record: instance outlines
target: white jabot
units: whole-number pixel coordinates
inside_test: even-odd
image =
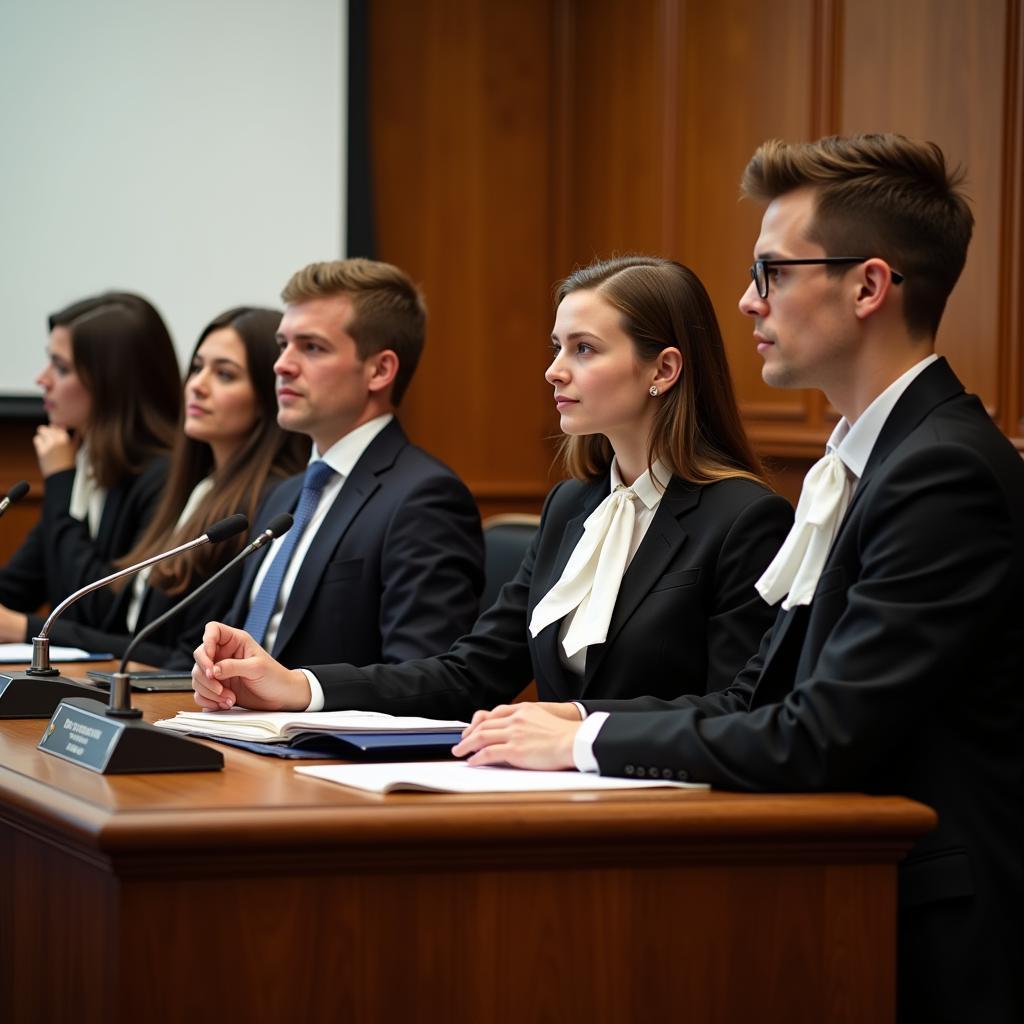
[[[830,550],[857,483],[863,474],[871,453],[885,423],[900,398],[916,377],[939,357],[932,353],[906,371],[875,398],[852,425],[844,418],[838,423],[829,440],[826,455],[811,468],[804,481],[791,530],[776,556],[756,584],[756,588],[768,604],[774,604],[784,597],[783,610],[810,603]]]
[[[563,650],[570,659],[587,647],[605,641],[623,575],[639,543],[636,537],[637,505],[649,510],[657,508],[665,488],[658,481],[668,479],[669,473],[655,464],[653,480],[651,471],[646,471],[628,489],[621,482],[613,462],[611,492],[585,521],[583,534],[569,558],[559,580],[535,607],[529,627],[532,636],[537,636],[545,627],[575,612],[562,638]]]
[[[86,522],[90,537],[95,538],[98,532],[106,498],[106,489],[99,487],[94,477],[86,441],[80,447],[76,453],[75,462],[75,473],[69,503],[69,514],[74,518]]]
[[[764,600],[772,606],[785,596],[782,607],[787,610],[797,605],[809,604],[852,493],[851,481],[844,464],[837,451],[831,450],[812,467],[804,480],[792,527],[779,551],[755,585]]]
[[[863,475],[870,455],[889,416],[904,393],[917,376],[939,357],[931,353],[894,381],[878,396],[852,425],[844,417],[834,430],[828,445],[829,452],[841,455],[846,469],[853,478],[850,482],[852,489]],[[575,737],[573,749],[574,764],[579,771],[589,772],[600,771],[594,751],[594,745],[608,716],[603,711],[586,715],[582,705],[578,705],[584,720]],[[764,575],[757,585],[760,592]],[[783,548],[790,542],[788,536]],[[796,523],[791,534],[796,531]]]

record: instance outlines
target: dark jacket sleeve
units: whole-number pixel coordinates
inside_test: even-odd
[[[1019,688],[1019,646],[1007,642],[1007,609],[1019,606],[1021,564],[1020,512],[1013,509],[991,466],[965,445],[933,444],[900,460],[879,485],[856,523],[852,525],[859,571],[846,588],[819,588],[814,602],[840,602],[837,618],[809,672],[780,699],[744,710],[688,698],[669,710],[610,715],[593,746],[602,774],[628,774],[631,766],[642,765],[726,788],[753,790],[798,790],[862,788],[873,767],[895,756],[926,714],[931,721],[956,720],[950,736],[986,731],[991,739],[1000,732],[991,719],[1000,706],[1007,721],[1020,716],[1020,697],[1010,700],[1009,687]],[[989,696],[960,703],[959,713],[946,706],[966,679],[974,678]],[[743,673],[748,707],[753,697],[751,674]]]
[[[325,708],[378,710],[393,714],[465,719],[478,709],[512,700],[534,677],[527,640],[527,607],[537,551],[556,487],[546,500],[540,526],[515,577],[503,587],[495,603],[479,617],[471,632],[457,641],[446,654],[395,665],[376,665],[359,668],[351,665],[323,665],[310,667],[324,688]]]

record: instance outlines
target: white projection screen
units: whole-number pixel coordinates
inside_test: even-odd
[[[218,312],[237,304],[279,305],[279,292],[290,273],[308,261],[344,256],[347,0],[30,0],[1,0],[0,19],[0,306],[5,312],[0,370],[0,397],[10,405],[40,392],[33,382],[44,363],[47,314],[79,298],[109,289],[138,291],[154,302],[168,323],[183,365],[200,329]]]

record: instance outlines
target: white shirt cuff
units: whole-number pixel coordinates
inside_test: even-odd
[[[579,728],[574,739],[573,748],[573,758],[576,769],[581,772],[599,773],[599,767],[593,752],[593,745],[601,728],[608,717],[608,712],[596,712],[589,715]]]
[[[577,709],[580,716],[580,720],[584,721],[588,718],[588,714],[587,710],[582,703],[576,701],[571,702]]]
[[[318,712],[323,710],[324,706],[324,696],[321,684],[314,674],[310,671],[301,667],[300,670],[305,675],[311,691],[311,699],[309,704],[305,710],[308,712]]]

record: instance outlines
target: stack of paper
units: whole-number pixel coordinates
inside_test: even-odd
[[[618,778],[574,771],[554,772],[492,767],[472,767],[463,762],[417,762],[296,767],[298,773],[373,792],[386,793],[401,790],[460,793],[545,792],[642,789],[647,788],[708,789],[707,784]]]
[[[337,733],[361,732],[384,733],[415,733],[425,735],[463,730],[468,723],[413,717],[400,717],[365,711],[303,712],[262,712],[233,709],[228,711],[206,712],[179,711],[175,718],[156,721],[157,727],[196,735],[262,742],[286,743],[298,733],[318,732]]]

